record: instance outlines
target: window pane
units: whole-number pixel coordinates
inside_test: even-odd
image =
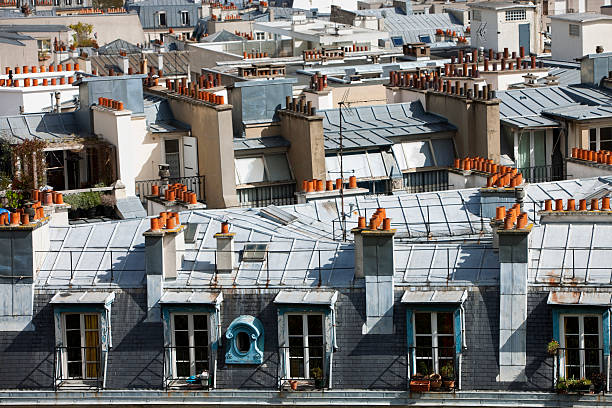
[[[387,175],[381,152],[379,151],[368,151],[368,157],[373,178],[374,177],[386,177]]]
[[[438,339],[438,345],[439,349],[438,352],[440,357],[452,357],[454,354],[454,336],[440,336]]]
[[[199,361],[197,362],[196,363],[196,374],[199,374],[203,372],[204,371],[208,371],[208,365],[207,361]]]
[[[417,356],[431,356],[432,354],[431,345],[432,347],[432,341],[431,337],[427,336],[417,336],[416,339]]]
[[[189,339],[188,332],[186,331],[175,331],[175,345],[178,346],[189,346]]]
[[[597,335],[585,335],[584,338],[584,347],[588,349],[588,348],[593,349],[598,349],[599,347],[599,336]]]
[[[565,345],[567,349],[578,349],[579,347],[579,336],[577,335],[566,335],[565,338]]]
[[[323,334],[322,327],[322,316],[320,315],[308,315],[308,334],[311,335],[321,335]]]
[[[585,364],[588,365],[594,365],[599,366],[599,359],[600,353],[598,349],[593,349],[589,350],[585,350]]]
[[[597,150],[596,145],[596,130],[595,128],[591,128],[590,130],[589,128],[589,136],[590,146],[590,150]]]
[[[600,150],[612,150],[612,127],[607,127],[605,128],[600,128]]]
[[[273,155],[265,156],[266,161],[269,172],[268,179],[271,181],[287,181],[292,179],[291,174],[289,169],[289,165],[285,154],[279,154]]]
[[[196,361],[207,361],[208,359],[208,352],[207,347],[196,347],[195,350],[195,357]]]
[[[345,173],[345,177],[352,175],[356,176],[357,178],[372,177],[367,159],[365,152],[360,152],[362,153],[344,154],[343,159],[343,165]],[[354,171],[354,173],[350,172]]]
[[[580,363],[580,351],[577,349],[568,349],[566,352],[566,365],[579,365]]]
[[[246,353],[249,351],[250,347],[250,340],[249,335],[245,332],[239,332],[236,336],[236,347],[240,353]]]
[[[406,164],[407,168],[417,168],[421,167],[434,166],[433,156],[430,149],[429,142],[425,141],[420,141],[416,142],[407,142],[401,143],[404,149],[406,160]]]
[[[288,318],[288,332],[290,336],[295,335],[302,335],[303,329],[302,315],[289,315]]]
[[[89,349],[87,350],[91,350],[91,348],[96,348],[99,344],[99,332],[97,331],[86,331],[85,334],[85,346]]]
[[[599,321],[598,317],[592,316],[586,316],[588,317],[584,317],[584,333],[587,334],[599,334]]]
[[[78,362],[68,363],[67,367],[68,369],[68,377],[77,378],[83,377],[82,376],[82,365],[80,361]]]
[[[81,361],[82,351],[80,344],[75,346],[71,346],[69,345],[67,349],[67,361]],[[80,343],[80,339],[79,338],[79,343]]]
[[[194,326],[194,330],[207,330],[207,316],[205,315],[193,315]]]
[[[453,313],[437,313],[437,332],[440,334],[453,334]]]
[[[400,170],[405,170],[408,168],[406,162],[401,144],[394,144],[392,147],[393,154],[398,165]]]
[[[427,375],[433,372],[433,361],[430,359],[419,359],[421,360],[417,360],[417,374]]]
[[[565,323],[564,330],[566,334],[579,334],[579,321],[577,316],[573,316],[571,317],[565,317],[564,320]]]
[[[165,145],[165,149],[166,153],[179,153],[179,143],[177,139],[166,139],[164,143]]]
[[[304,377],[304,362],[302,358],[291,358],[290,361],[290,377],[295,378]]]
[[[303,345],[304,345],[302,337],[290,337],[289,340],[290,355],[295,356],[303,356]]]
[[[340,178],[340,166],[338,158],[339,157],[335,154],[325,157],[325,162],[327,175],[327,179],[331,180],[335,180],[336,178]]]
[[[176,363],[177,371],[177,376],[180,377],[189,377],[190,375],[190,363],[188,362],[178,362]]]
[[[567,367],[566,372],[566,378],[569,379],[579,379],[580,377],[580,368],[578,367]]]
[[[416,334],[431,334],[431,313],[415,313],[415,326]]]
[[[66,326],[66,330],[76,329],[80,329],[80,315],[78,314],[66,314],[65,317]]]
[[[174,315],[174,329],[177,330],[188,330],[188,316],[186,315]]]
[[[85,315],[84,317],[85,325],[85,329],[88,330],[98,330],[98,315]]]
[[[266,181],[264,168],[263,157],[253,157],[251,158],[243,158],[235,159],[235,163],[239,178],[241,184],[245,184]]]
[[[67,347],[71,348],[74,347],[80,347],[81,345],[81,334],[80,330],[70,330],[66,331],[66,342]]]

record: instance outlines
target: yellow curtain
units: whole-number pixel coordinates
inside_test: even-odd
[[[85,343],[86,351],[85,349],[86,361],[86,378],[94,378],[98,377],[100,355],[99,357],[99,319],[98,315],[84,315],[85,327]]]

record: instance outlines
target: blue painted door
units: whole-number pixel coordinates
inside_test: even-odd
[[[528,23],[524,24],[519,24],[519,47],[524,47],[525,53],[528,54],[530,53],[530,25],[531,24]]]

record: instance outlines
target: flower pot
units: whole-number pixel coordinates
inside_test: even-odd
[[[443,383],[442,380],[430,380],[430,390],[437,390],[441,388]]]
[[[112,217],[114,212],[114,207],[108,206],[102,206],[103,210],[103,215],[108,218]]]
[[[430,381],[428,380],[410,380],[410,391],[413,392],[428,392],[430,389]]]
[[[443,383],[443,387],[447,389],[454,389],[455,387],[455,381],[453,380],[444,380]]]
[[[294,391],[296,391],[298,386],[298,382],[295,380],[291,380],[290,383],[291,389]]]
[[[93,207],[86,210],[86,214],[87,218],[94,218],[96,215],[96,207]]]

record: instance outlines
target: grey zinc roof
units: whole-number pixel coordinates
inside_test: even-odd
[[[581,84],[580,72],[580,68],[568,67],[553,67],[549,70],[549,74],[552,75],[557,76],[559,84],[563,86]],[[538,83],[543,84],[546,82],[546,76],[537,80]]]
[[[533,4],[509,2],[495,1],[482,1],[484,2],[471,3],[469,7],[479,8],[483,8],[495,10],[509,9],[514,8],[520,7],[531,8],[537,7]]]
[[[459,36],[464,35],[464,26],[453,16],[446,13],[405,15],[397,13],[389,9],[385,9],[383,13],[384,17],[384,30],[389,32],[390,36],[400,36],[404,39],[404,43],[420,42],[419,36],[424,35],[430,35],[431,42],[435,42],[435,33],[437,29],[456,31]]]
[[[340,203],[340,199],[280,207],[283,211],[295,217],[289,224],[265,216],[263,209],[198,210],[180,213],[181,223],[198,224],[193,240],[186,243],[176,280],[165,283],[166,290],[233,287],[271,287],[300,289],[352,287],[363,283],[354,279],[354,244],[340,240],[341,233],[338,222]],[[395,267],[394,280],[398,287],[497,284],[499,272],[498,254],[485,243],[491,231],[488,220],[480,217],[480,194],[478,188],[443,192],[370,197],[346,197],[345,202],[348,229],[356,226],[358,216],[369,218],[376,208],[384,207],[396,232]],[[52,288],[84,288],[143,287],[145,280],[144,232],[150,228],[149,218],[142,218],[65,227],[50,227],[50,251],[46,256],[37,278],[37,285]],[[592,283],[610,282],[611,266],[603,251],[612,249],[612,226],[587,224],[566,226],[548,224],[534,227],[531,246],[536,249],[530,263],[530,278],[537,281],[560,275],[562,264],[566,275],[570,251],[576,251],[574,277],[584,275]],[[540,202],[547,198],[583,198],[612,184],[612,178],[587,179],[528,185],[525,209],[533,218]],[[215,274],[216,241],[213,235],[221,230],[221,221],[230,222],[230,232],[234,232],[236,270],[226,274]],[[244,260],[240,255],[246,244],[263,243],[269,245],[265,261]]]
[[[217,32],[205,37],[202,37],[201,40],[203,42],[214,42],[237,41],[244,41],[244,38],[237,35],[226,30],[221,31]]]
[[[50,32],[65,32],[70,31],[68,27],[64,25],[55,25],[47,24],[43,25],[33,24],[22,24],[20,25],[0,25],[0,31],[15,32],[39,32],[43,33]]]
[[[234,138],[233,141],[234,146],[234,150],[246,150],[261,149],[281,147],[290,147],[290,142],[281,136],[269,136],[271,137],[255,138]]]
[[[502,123],[520,128],[537,127],[555,127],[559,125],[558,121],[543,115],[544,110],[572,106],[579,104],[594,106],[599,105],[612,105],[612,93],[599,88],[593,88],[581,86],[552,86],[548,87],[527,88],[515,90],[498,91],[497,95],[500,100],[500,119]]]
[[[122,219],[134,219],[146,217],[147,214],[139,198],[135,196],[129,196],[125,198],[117,199],[116,204],[117,211]]]
[[[189,129],[188,125],[176,120],[171,110],[167,99],[154,95],[148,94],[144,94],[144,112],[146,117],[147,125],[152,133],[164,133],[181,131],[185,131]]]
[[[586,22],[612,20],[612,16],[599,13],[587,12],[585,13],[573,13],[557,15],[551,15],[550,18],[553,19],[576,22]]]
[[[342,112],[342,122],[343,148],[348,149],[353,149],[378,146],[389,146],[393,144],[390,138],[402,136],[421,135],[454,130],[457,129],[443,117],[425,112],[420,101],[408,103],[366,106],[351,108],[344,108]],[[326,150],[336,150],[340,148],[339,122],[340,118],[339,109],[319,110],[319,114],[324,116],[323,124]]]
[[[543,113],[550,116],[574,120],[587,120],[608,118],[612,117],[612,106],[592,106],[576,104],[577,105],[572,105],[549,109],[544,110]]]
[[[61,114],[51,113],[31,114],[0,117],[0,137],[4,139],[19,141],[30,139],[38,139],[53,142],[58,142],[81,136],[79,127],[74,112],[59,113]]]

